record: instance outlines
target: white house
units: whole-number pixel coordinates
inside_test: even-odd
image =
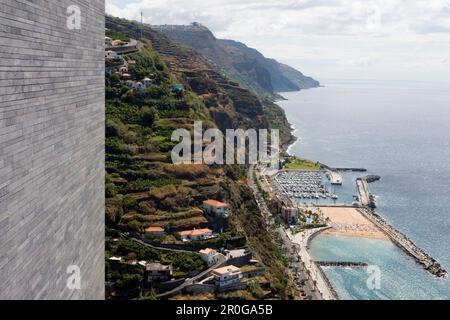
[[[145,269],[146,277],[148,282],[161,281],[166,281],[171,279],[173,269],[172,266],[168,265],[163,265],[159,263],[148,263],[146,266],[146,271]]]
[[[146,77],[148,78],[144,78],[142,82],[143,82],[143,84],[145,87],[146,88],[150,87],[152,85],[153,81],[150,78]]]
[[[216,250],[207,248],[207,249],[200,250],[199,253],[202,260],[206,262],[208,266],[211,266],[219,262],[220,260],[220,252],[219,254]]]
[[[134,84],[134,88],[139,91],[143,91],[145,88],[145,87],[142,82],[137,82]]]
[[[108,37],[105,37],[105,45],[106,47],[110,47],[113,46],[113,42],[112,38]]]
[[[231,286],[235,284],[240,283],[242,276],[242,274],[241,269],[235,266],[231,265],[227,266],[213,270],[212,274],[214,278],[216,285],[220,288]]]
[[[214,200],[207,200],[203,202],[203,209],[204,209],[206,213],[212,214],[216,217],[225,217],[227,216],[227,212],[229,207],[228,204]]]
[[[209,239],[213,238],[213,231],[209,229],[196,229],[192,230],[182,231],[178,233],[183,241],[193,241]]]
[[[119,71],[121,74],[125,74],[128,73],[128,68],[125,66],[121,66],[123,67],[120,67]]]

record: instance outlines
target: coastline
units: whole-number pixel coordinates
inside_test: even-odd
[[[438,262],[423,250],[417,247],[409,238],[387,222],[384,218],[371,209],[361,205],[357,210],[359,215],[371,223],[378,231],[370,230],[369,233],[356,230],[346,230],[345,226],[340,230],[331,230],[334,228],[328,228],[317,230],[311,238],[307,242],[305,250],[309,251],[309,243],[317,236],[321,234],[328,235],[335,237],[341,237],[368,238],[380,240],[389,241],[399,248],[402,252],[411,257],[427,271],[434,276],[440,278],[447,277],[447,271],[443,269]],[[295,145],[301,139],[294,133],[298,130],[296,126],[291,124],[289,117],[288,119],[295,139],[286,149],[287,154],[291,156],[295,156],[293,149]],[[327,285],[330,292],[336,292],[324,272],[321,269],[320,276]],[[313,265],[320,269],[315,263],[309,266],[314,269]],[[334,298],[338,299],[338,294],[333,294]],[[308,252],[308,257],[310,257]]]
[[[306,230],[297,234],[293,235],[289,229],[286,233],[291,242],[299,246],[300,247],[299,256],[304,264],[322,297],[325,300],[339,300],[339,297],[335,289],[332,285],[330,281],[323,271],[321,267],[316,263],[312,257],[309,252],[309,245],[312,240],[322,232],[326,230],[331,227],[325,227],[317,229]]]

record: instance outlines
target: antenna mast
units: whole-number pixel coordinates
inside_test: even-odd
[[[143,40],[143,13],[141,10],[141,43]]]

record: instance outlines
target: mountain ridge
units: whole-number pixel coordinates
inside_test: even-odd
[[[190,25],[152,25],[151,27],[167,36],[176,42],[193,48],[230,78],[234,79],[240,84],[246,88],[252,90],[263,97],[282,98],[276,93],[281,92],[296,91],[318,87],[321,85],[318,81],[285,64],[279,62],[274,59],[267,58],[257,50],[249,47],[242,42],[226,39],[217,39],[211,31],[206,27],[197,23],[193,23]]]

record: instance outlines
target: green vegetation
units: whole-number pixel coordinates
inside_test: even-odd
[[[174,145],[170,138],[174,129],[184,128],[191,131],[193,121],[202,120],[205,129],[216,127],[221,129],[235,127],[246,128],[264,127],[281,128],[283,143],[290,139],[290,128],[275,105],[262,105],[258,97],[208,68],[193,50],[175,45],[151,30],[144,30],[144,36],[152,41],[145,43],[145,48],[133,53],[124,54],[124,59],[108,63],[111,73],[106,76],[106,217],[108,226],[141,233],[148,226],[162,226],[168,234],[165,238],[148,237],[152,240],[189,246],[193,248],[234,248],[249,245],[255,256],[267,265],[267,284],[264,288],[267,297],[288,298],[295,296],[286,276],[286,261],[271,234],[264,229],[264,218],[259,211],[251,190],[247,185],[247,166],[173,165],[170,160],[170,152]],[[125,263],[118,264],[107,261],[107,280],[114,283],[120,298],[155,299],[155,291],[144,287],[143,268],[130,263],[136,260],[156,261],[174,266],[174,277],[184,277],[188,272],[201,269],[203,265],[195,254],[170,254],[109,234],[106,241],[107,258],[114,255],[124,257]],[[177,231],[212,226],[199,208],[203,200],[212,197],[230,204],[230,217],[224,224],[224,233],[214,239],[183,244],[177,236]],[[117,72],[123,62],[132,60],[136,63],[128,65],[132,81],[140,81],[147,76],[153,83],[142,91],[132,89]],[[135,38],[140,29],[138,24],[117,19],[117,31]],[[183,84],[185,91],[176,93],[171,91],[173,84]],[[256,284],[251,290],[256,298],[263,294]],[[113,29],[111,19],[107,18],[107,28]]]
[[[134,299],[132,298],[155,299],[155,293],[154,288],[148,288],[144,278],[145,270],[142,265],[137,264],[138,261],[155,262],[159,262],[165,265],[171,265],[174,270],[173,274],[174,278],[179,278],[186,277],[189,272],[197,271],[198,272],[206,268],[205,263],[201,260],[199,256],[193,253],[178,253],[156,250],[132,240],[123,239],[117,232],[107,228],[105,243],[106,257],[106,281],[115,283],[114,288],[117,298]],[[111,263],[108,259],[113,256],[123,258],[122,263]]]
[[[113,31],[108,29],[105,33],[107,37],[109,37],[114,40],[120,40],[125,42],[129,42],[131,38],[121,33]]]
[[[265,98],[263,102],[264,104],[264,112],[269,124],[270,129],[276,129],[280,130],[280,141],[281,145],[286,147],[292,143],[295,139],[292,134],[292,130],[291,126],[288,121],[284,111],[282,108],[270,100]]]
[[[309,160],[292,157],[294,158],[289,158],[284,166],[284,169],[291,170],[308,170],[317,171],[322,170],[322,168],[319,164]]]

